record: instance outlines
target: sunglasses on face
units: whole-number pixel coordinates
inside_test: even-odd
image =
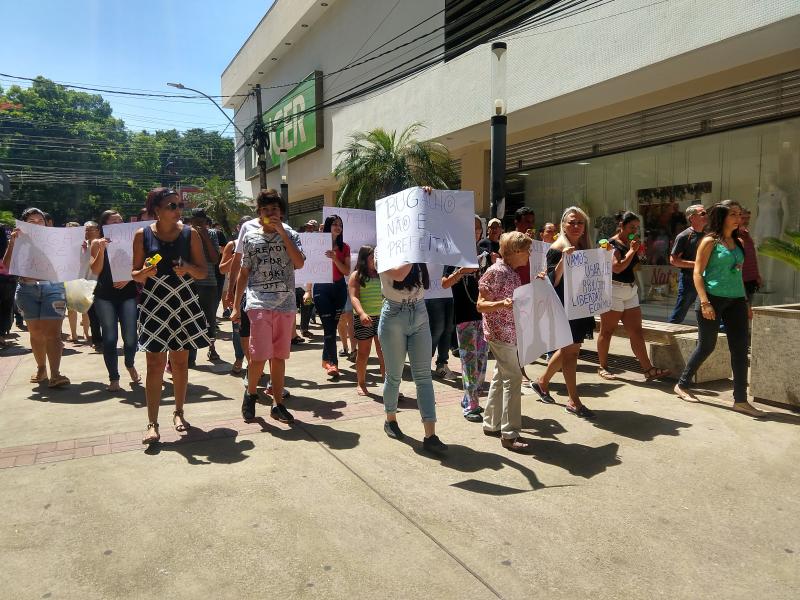
[[[169,210],[183,209],[184,207],[184,203],[182,202],[169,202],[164,205],[164,209],[165,208]]]
[[[701,217],[707,216],[707,212],[705,211],[700,212],[694,213],[698,216],[702,216]]]

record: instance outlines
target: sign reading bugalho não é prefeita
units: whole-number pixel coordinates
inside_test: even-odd
[[[321,110],[310,110],[322,103],[322,72],[316,71],[307,77],[291,91],[263,113],[263,123],[268,132],[270,147],[266,157],[268,170],[279,167],[279,155],[281,147],[286,149],[289,161],[321,148],[323,144],[323,124]],[[258,177],[257,155],[254,147],[248,147],[245,153],[245,176],[248,180]],[[251,140],[254,123],[244,130],[246,140]]]

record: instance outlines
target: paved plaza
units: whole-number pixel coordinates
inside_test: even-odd
[[[321,329],[311,343],[296,347],[287,367],[288,405],[298,419],[292,428],[270,418],[266,395],[258,407],[259,421],[246,425],[240,418],[242,380],[228,373],[233,350],[227,340],[217,344],[223,361],[211,365],[200,352],[197,369],[191,370],[186,416],[193,426],[185,439],[171,430],[171,386],[166,384],[160,420],[164,442],[146,451],[140,442],[146,419],[143,388],[127,386],[122,394],[105,393],[106,374],[101,355],[84,346],[67,345],[62,370],[74,384],[60,391],[27,382],[35,366],[24,334],[0,355],[0,503],[5,509],[0,525],[0,598],[472,598],[795,598],[800,584],[800,503],[797,468],[800,463],[800,417],[769,407],[770,417],[759,421],[730,411],[730,382],[704,386],[701,404],[683,403],[671,393],[672,383],[645,384],[640,373],[626,371],[617,382],[598,378],[595,363],[579,362],[580,395],[598,417],[593,423],[566,414],[563,380],[556,375],[552,388],[559,405],[542,405],[528,388],[523,398],[523,435],[532,443],[528,454],[511,454],[461,416],[459,382],[436,382],[440,438],[451,447],[444,457],[426,454],[421,447],[422,431],[408,374],[398,420],[407,436],[401,443],[383,434],[381,397],[361,398],[355,395],[354,371],[347,361],[340,382],[328,381],[320,367]],[[613,340],[612,353],[631,355],[626,340]],[[531,377],[544,369],[541,363],[526,368]],[[230,322],[222,322],[223,336],[229,340]],[[372,380],[377,383],[377,364],[371,363]],[[449,366],[460,372],[457,358]]]

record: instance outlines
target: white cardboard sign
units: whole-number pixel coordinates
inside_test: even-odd
[[[15,226],[21,231],[15,240],[9,272],[14,275],[58,282],[70,281],[81,278],[81,248],[85,238],[85,229],[81,227],[64,228],[60,227],[48,227],[20,221],[16,221]]]
[[[549,243],[538,240],[534,240],[531,246],[530,263],[530,275],[532,280],[541,272],[546,270],[546,256],[551,244]]]
[[[343,239],[350,247],[352,254],[357,255],[359,250],[362,245],[368,245],[375,246],[376,242],[376,223],[375,211],[329,206],[323,206],[323,221],[333,215],[337,215],[342,219],[343,229]]]
[[[610,310],[612,305],[612,253],[602,248],[574,252],[568,255],[564,253],[564,304],[568,319],[583,318],[601,314]]]
[[[520,364],[525,365],[533,362],[544,353],[562,348],[573,343],[570,326],[562,304],[548,279],[539,279],[534,278],[531,283],[515,288],[513,296],[513,309],[517,340],[517,347]]]
[[[303,268],[295,271],[295,287],[302,287],[309,283],[333,283],[333,265],[331,259],[325,256],[325,252],[332,249],[332,239],[330,233],[310,232],[312,233],[298,233],[305,256],[305,262]]]
[[[430,282],[429,289],[425,290],[424,299],[428,300],[440,298],[453,298],[452,288],[448,288],[446,289],[442,287],[442,279],[444,268],[442,265],[427,264]]]
[[[133,261],[133,239],[137,230],[150,226],[154,221],[144,221],[129,223],[110,224],[103,226],[103,236],[111,241],[106,248],[113,282],[130,281]]]
[[[407,189],[376,201],[377,257],[380,272],[409,263],[422,263],[471,267],[478,267],[474,233],[474,196],[472,191],[434,190],[429,194],[419,187]]]

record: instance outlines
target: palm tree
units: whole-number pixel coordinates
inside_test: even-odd
[[[198,193],[193,196],[199,207],[203,207],[210,218],[220,224],[224,231],[230,235],[241,216],[252,214],[252,208],[244,202],[245,198],[240,194],[233,181],[225,180],[218,176],[214,176],[203,184],[203,191]]]
[[[800,270],[800,231],[786,231],[785,234],[789,239],[788,241],[772,237],[765,239],[758,249],[761,255],[770,257],[781,261],[791,266],[796,270]]]
[[[446,146],[435,141],[418,141],[415,136],[423,125],[414,122],[398,135],[396,131],[388,132],[381,128],[352,134],[346,148],[336,155],[341,159],[333,173],[341,185],[337,202],[339,206],[374,209],[374,201],[413,186],[429,186],[440,189],[450,189],[456,185],[459,178],[453,161]]]

